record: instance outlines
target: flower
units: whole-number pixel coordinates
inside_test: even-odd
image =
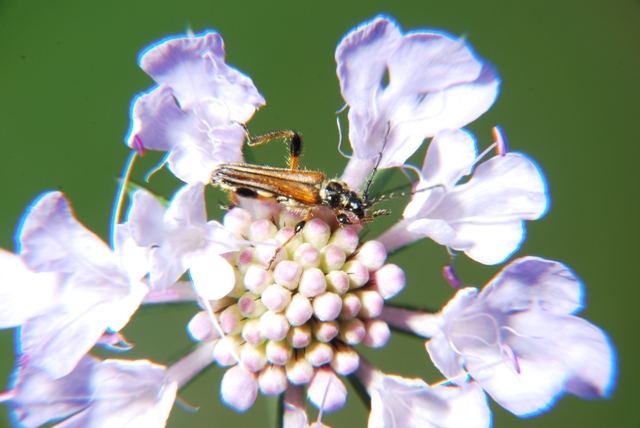
[[[547,211],[548,199],[544,178],[538,167],[523,154],[509,153],[493,157],[477,166],[469,182],[460,184],[459,179],[470,174],[478,160],[475,140],[471,134],[462,130],[446,130],[438,133],[429,146],[422,170],[422,178],[415,190],[413,198],[404,211],[404,220],[379,238],[390,251],[423,236],[428,236],[440,244],[464,252],[473,259],[484,264],[496,264],[504,261],[519,247],[525,236],[524,221],[538,219]]]
[[[25,427],[36,427],[51,421],[70,417],[56,426],[63,428],[78,427],[100,427],[111,426],[118,427],[131,426],[164,427],[176,396],[178,382],[169,380],[165,367],[143,360],[131,361],[110,359],[102,361],[86,354],[70,373],[57,379],[51,379],[46,372],[29,365],[19,367],[12,390],[0,395],[0,401],[5,401],[11,406],[16,422]]]
[[[176,194],[166,210],[156,198],[145,190],[139,190],[134,193],[131,207],[125,225],[129,228],[134,241],[139,246],[148,249],[150,286],[155,290],[163,290],[174,284],[188,268],[195,288],[201,296],[211,299],[218,299],[226,295],[233,287],[235,280],[231,265],[220,255],[237,249],[236,240],[216,221],[207,222],[202,184],[183,186]]]
[[[44,370],[54,379],[69,374],[78,362],[99,340],[107,331],[117,332],[126,324],[148,291],[148,287],[136,273],[127,271],[119,258],[97,237],[76,220],[66,199],[60,192],[51,192],[43,195],[28,209],[18,233],[20,257],[2,251],[0,261],[2,283],[0,292],[13,300],[2,303],[11,305],[11,309],[0,317],[3,327],[20,326],[20,344],[21,360],[32,367]],[[123,254],[131,251],[119,248]]]
[[[386,375],[373,367],[368,361],[361,359],[361,364],[356,374],[367,390],[371,398],[371,412],[369,416],[368,428],[423,427],[427,428],[446,427],[454,428],[487,427],[491,426],[491,416],[486,397],[481,387],[474,383],[464,384],[460,386],[447,385],[430,386],[420,379],[408,379],[391,375]]]
[[[180,179],[190,184],[210,182],[210,172],[221,162],[242,161],[241,149],[245,136],[244,129],[235,122],[246,123],[252,116],[256,109],[265,104],[265,100],[258,92],[250,78],[225,63],[224,43],[220,35],[212,30],[196,36],[168,38],[146,50],[140,57],[140,67],[156,81],[157,86],[135,98],[131,111],[132,122],[126,141],[131,148],[142,152],[146,149],[168,151],[167,162],[169,169]]]
[[[492,105],[498,93],[500,81],[493,67],[476,56],[469,45],[462,39],[437,31],[417,31],[402,35],[400,28],[390,18],[379,17],[363,24],[345,36],[336,49],[337,72],[342,95],[349,108],[349,139],[353,149],[353,155],[342,177],[352,188],[360,187],[386,141],[380,164],[381,168],[400,166],[419,148],[425,138],[432,137],[442,130],[459,128],[476,119]]]
[[[427,349],[433,362],[448,379],[457,384],[464,384],[469,376],[483,388],[499,404],[519,416],[529,416],[549,409],[562,394],[571,393],[584,398],[608,397],[615,385],[616,369],[615,351],[606,334],[588,321],[573,315],[583,308],[583,286],[577,277],[563,264],[535,257],[525,257],[510,263],[479,293],[476,288],[466,288],[459,291],[440,313],[436,315],[386,308],[381,318],[392,325],[432,339],[427,342]]]

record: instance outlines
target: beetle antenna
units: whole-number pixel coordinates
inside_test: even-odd
[[[366,205],[369,199],[369,190],[375,176],[377,172],[382,156],[384,150],[387,142],[390,130],[390,120],[386,126],[385,135],[382,142],[382,146],[380,152],[378,153],[376,161],[372,170],[369,178],[366,183],[365,188],[363,192],[363,200]]]

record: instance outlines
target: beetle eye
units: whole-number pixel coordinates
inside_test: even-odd
[[[350,220],[346,214],[342,213],[337,215],[337,219],[340,224],[345,225],[352,224]]]

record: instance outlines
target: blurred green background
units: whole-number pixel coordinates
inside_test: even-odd
[[[512,150],[529,153],[541,166],[548,179],[552,208],[543,220],[529,223],[527,241],[517,255],[535,254],[567,263],[587,284],[587,308],[581,315],[610,333],[619,355],[619,381],[612,400],[584,401],[571,396],[563,398],[550,413],[522,421],[492,403],[495,427],[640,427],[640,409],[637,404],[639,344],[638,179],[640,104],[640,1],[396,1],[241,1],[54,1],[0,0],[0,246],[14,250],[13,234],[25,207],[42,191],[59,189],[68,194],[79,220],[106,240],[116,182],[128,152],[122,140],[129,126],[129,108],[132,97],[153,83],[135,64],[139,53],[145,46],[167,36],[183,33],[189,25],[196,32],[213,27],[225,37],[229,63],[250,75],[268,103],[249,124],[254,133],[293,127],[305,136],[304,166],[338,176],[346,162],[336,151],[337,135],[334,112],[342,106],[333,57],[336,44],[349,29],[381,12],[393,15],[404,29],[435,28],[466,36],[479,55],[496,65],[503,80],[501,93],[493,109],[469,126],[483,148],[491,143],[490,127],[502,124]],[[240,415],[220,404],[218,388],[223,371],[213,366],[180,394],[188,402],[202,408],[193,415],[175,406],[168,426],[236,427],[272,425],[272,401],[261,396],[248,414]],[[184,326],[196,309],[192,306],[173,306],[140,311],[124,332],[138,346],[126,356],[168,363],[181,356],[190,345]],[[408,287],[396,301],[438,308],[454,294],[439,273],[448,259],[444,248],[426,240],[390,257],[407,271]],[[365,354],[384,371],[434,382],[440,379],[424,350],[423,342],[396,334],[385,349]],[[335,427],[366,426],[367,412],[352,393],[345,409],[322,420]],[[456,266],[463,283],[482,286],[500,267],[483,267],[460,256]],[[0,383],[9,378],[13,363],[13,331],[0,331]],[[269,165],[284,165],[285,148],[278,144],[253,149],[249,159]],[[169,173],[161,172],[151,180],[150,189],[169,197],[179,184]],[[139,180],[161,157],[156,152],[142,159],[133,175]],[[394,220],[383,218],[371,227],[368,237],[374,237]],[[9,426],[6,406],[0,406],[0,427]],[[220,217],[219,211],[211,209],[210,217]],[[401,212],[401,202],[395,209],[396,218]]]

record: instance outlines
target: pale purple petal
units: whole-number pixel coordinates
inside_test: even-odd
[[[176,223],[182,225],[194,225],[203,224],[207,222],[204,195],[204,186],[196,184],[184,186],[178,190],[172,199],[165,213],[164,217],[165,223]]]
[[[481,387],[474,383],[466,384],[460,387],[452,386],[441,386],[431,387],[420,379],[408,379],[396,376],[386,375],[379,386],[373,389],[371,396],[371,409],[368,428],[390,428],[413,427],[438,428],[464,428],[471,427],[484,428],[491,426],[491,416],[486,397]]]
[[[107,282],[126,283],[126,279],[117,269],[115,257],[106,244],[77,221],[74,217],[68,202],[61,192],[51,192],[43,195],[30,207],[19,232],[20,248],[19,252],[28,267],[35,272],[57,272],[70,274],[72,283],[81,282],[86,275],[95,275],[104,278]]]
[[[233,289],[236,280],[233,267],[223,258],[214,251],[213,252],[205,253],[189,259],[189,274],[195,289],[199,296],[208,300],[216,300],[225,296]]]
[[[69,204],[60,192],[51,192],[43,196],[34,204],[25,218],[19,235],[22,247],[22,258],[35,271],[64,273],[64,288],[57,305],[42,315],[32,318],[25,322],[20,333],[22,358],[34,366],[46,369],[54,379],[68,374],[82,357],[99,339],[108,327],[116,331],[124,326],[137,307],[148,290],[144,284],[132,281],[122,269],[118,259],[103,242],[78,222],[73,216]]]
[[[459,129],[450,129],[439,132],[434,138],[429,145],[422,170],[423,177],[432,185],[441,184],[447,187],[452,187],[463,176],[471,173],[477,153],[475,138],[469,132]]]
[[[166,376],[166,368],[152,363],[146,360],[129,361],[123,360],[106,360],[100,363],[92,375],[91,382],[94,389],[91,404],[84,410],[56,426],[63,428],[95,428],[108,426],[121,427],[139,427],[160,428],[165,426],[177,393],[177,382],[170,382]]]
[[[374,93],[380,90],[380,83],[387,70],[387,60],[400,41],[402,36],[397,25],[388,19],[379,17],[358,27],[343,38],[336,49],[335,57],[337,65],[337,72],[343,97],[351,106],[371,101]]]
[[[135,99],[131,112],[132,124],[126,139],[129,146],[140,151],[141,147],[168,151],[167,163],[170,170],[179,178],[188,183],[209,183],[211,171],[221,162],[237,162],[242,160],[241,148],[245,138],[243,129],[235,122],[246,123],[265,101],[253,84],[251,79],[225,63],[224,44],[219,34],[210,31],[197,36],[169,38],[150,48],[141,56],[140,65],[159,85]]]
[[[38,427],[49,421],[66,417],[81,410],[89,405],[93,394],[93,386],[90,379],[100,363],[94,357],[84,356],[73,371],[64,377],[52,381],[47,373],[28,365],[19,365],[15,375],[14,382],[11,386],[10,397],[8,402],[16,422],[25,427]]]
[[[115,225],[114,246],[114,250],[124,271],[127,272],[128,276],[134,280],[138,280],[145,276],[149,272],[148,259],[148,248],[138,246],[132,236],[131,231],[128,225],[120,224]]]
[[[424,139],[436,135],[440,130],[460,128],[478,117],[490,107],[498,94],[499,80],[493,68],[477,57],[465,42],[440,32],[417,32],[401,36],[398,26],[384,18],[377,18],[349,33],[337,47],[336,58],[343,97],[349,106],[349,137],[353,150],[353,156],[342,178],[353,188],[360,187],[386,140],[380,168],[402,165],[422,143]],[[384,74],[388,73],[389,82],[385,87]]]
[[[475,142],[470,134],[461,130],[448,130],[438,133],[429,147],[422,172],[424,179],[418,184],[413,200],[405,210],[404,216],[407,222],[402,224],[409,232],[428,237],[443,245],[462,251],[475,260],[485,264],[495,264],[504,261],[518,248],[525,236],[523,220],[533,220],[543,216],[548,207],[548,198],[545,181],[538,167],[524,155],[513,153],[493,157],[477,166],[471,179],[462,185],[456,183],[471,171],[475,162]]]
[[[225,63],[224,43],[219,33],[208,31],[193,37],[181,37],[168,39],[146,51],[140,59],[140,65],[143,70],[153,77],[156,82],[170,86],[184,109],[196,108],[210,100],[216,100],[226,106],[226,116],[222,122],[238,121],[243,123],[249,120],[257,108],[265,103],[264,99],[258,92],[250,78]]]
[[[45,314],[55,308],[59,303],[59,298],[62,292],[62,275],[55,273],[34,273],[26,267],[21,257],[17,255],[0,248],[0,328],[7,328],[19,326],[31,318]]]
[[[442,333],[428,342],[427,348],[437,367],[451,380],[458,383],[464,381],[465,370],[499,403],[517,415],[525,416],[547,410],[563,393],[571,393],[584,398],[607,397],[615,386],[616,360],[614,348],[605,333],[595,326],[573,314],[582,308],[581,284],[572,272],[562,264],[534,257],[527,257],[511,263],[477,296],[469,289],[461,290],[443,311]]]
[[[131,117],[132,121],[131,128],[126,138],[127,145],[135,150],[140,142],[145,149],[168,151],[180,140],[176,134],[176,127],[182,129],[189,121],[191,117],[188,112],[182,111],[170,87],[161,85],[146,93],[142,93],[135,98],[131,108]]]

